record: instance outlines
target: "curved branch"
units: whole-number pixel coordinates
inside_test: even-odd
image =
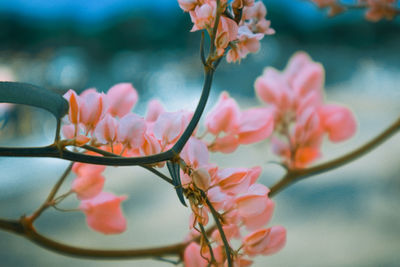
[[[114,166],[129,166],[151,164],[173,159],[183,148],[189,138],[192,134],[198,123],[208,100],[209,95],[215,70],[213,68],[205,67],[205,79],[202,93],[194,114],[189,124],[182,135],[176,143],[170,150],[157,154],[141,157],[112,157],[106,156],[102,157],[82,154],[64,149],[62,150],[55,144],[43,147],[22,148],[10,147],[0,147],[0,156],[19,157],[50,157],[63,159],[72,161],[92,164]]]
[[[328,162],[317,165],[313,167],[302,169],[295,169],[289,170],[283,178],[270,188],[270,192],[269,195],[272,196],[276,194],[291,184],[302,179],[328,171],[339,167],[351,162],[367,153],[385,141],[393,135],[400,130],[400,117],[394,123],[377,136],[365,144],[351,152]]]

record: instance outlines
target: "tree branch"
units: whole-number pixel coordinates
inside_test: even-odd
[[[305,178],[325,172],[339,167],[351,162],[367,153],[378,146],[400,130],[400,116],[396,121],[381,133],[377,136],[365,144],[351,152],[328,162],[317,165],[313,167],[302,169],[295,169],[289,170],[283,178],[270,188],[270,192],[269,195],[272,196],[276,194],[291,184]]]

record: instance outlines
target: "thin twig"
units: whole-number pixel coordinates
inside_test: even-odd
[[[214,263],[216,262],[212,247],[210,242],[207,236],[207,234],[205,230],[203,225],[199,222],[198,224],[200,228],[203,240],[205,241],[209,249],[211,259],[209,261],[209,266]]]
[[[208,199],[204,192],[202,192],[203,198],[204,198],[206,202],[208,207],[209,207],[220,235],[223,242],[227,259],[228,267],[232,267],[232,261],[231,248],[224,232],[220,221],[220,216],[218,212],[216,211],[211,203]]]
[[[50,192],[44,203],[39,207],[39,209],[34,212],[29,218],[31,221],[32,222],[40,216],[42,212],[48,208],[53,200],[55,196],[65,180],[72,169],[73,163],[74,162],[71,162],[66,169],[63,174],[59,179]]]

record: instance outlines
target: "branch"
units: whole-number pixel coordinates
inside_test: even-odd
[[[339,167],[351,162],[367,153],[385,141],[393,135],[400,130],[400,116],[394,123],[381,133],[377,136],[365,144],[351,152],[328,162],[317,165],[313,167],[302,169],[295,169],[289,170],[283,178],[270,188],[269,196],[273,196],[291,184],[305,178],[325,172]]]
[[[208,207],[209,207],[213,217],[215,221],[216,226],[219,232],[224,245],[226,255],[228,266],[228,267],[232,267],[232,261],[231,248],[224,232],[220,221],[219,214],[214,208],[210,201],[208,199],[204,192],[202,192],[202,194],[206,202]]]
[[[32,216],[29,217],[29,218],[32,222],[41,215],[41,213],[49,207],[55,196],[63,183],[72,169],[73,163],[74,162],[71,162],[66,169],[63,174],[59,179],[57,183],[56,183],[51,191],[48,196],[44,203],[42,204],[38,210],[34,212]]]

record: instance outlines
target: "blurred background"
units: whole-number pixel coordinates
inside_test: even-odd
[[[62,93],[71,88],[78,91],[93,87],[106,92],[114,83],[131,82],[138,91],[141,98],[134,111],[144,114],[148,100],[155,97],[161,100],[171,111],[183,108],[194,109],[200,93],[203,75],[198,49],[200,33],[190,33],[191,23],[188,14],[183,13],[175,0],[85,0],[1,0],[0,5],[0,80],[12,80],[32,83]],[[267,0],[268,16],[277,34],[264,38],[260,51],[237,64],[222,63],[217,71],[208,109],[215,103],[219,93],[226,89],[244,107],[260,105],[254,94],[253,83],[267,65],[283,69],[291,55],[299,49],[308,52],[314,60],[322,63],[326,70],[326,94],[328,101],[342,103],[352,108],[359,122],[359,131],[353,139],[338,145],[325,144],[323,160],[328,160],[351,150],[371,139],[400,115],[400,19],[375,23],[365,21],[363,10],[350,11],[331,19],[306,0]],[[395,136],[368,155],[342,168],[302,181],[276,196],[276,209],[272,224],[284,225],[288,231],[287,246],[277,255],[256,258],[255,266],[400,266],[400,136]],[[128,219],[128,231],[124,235],[108,237],[87,230],[83,214],[47,211],[38,222],[38,228],[55,239],[80,246],[126,248],[167,244],[182,241],[187,232],[189,211],[181,207],[172,189],[145,171],[134,167],[107,168],[106,190],[130,196],[123,206]],[[45,198],[52,185],[67,166],[67,162],[54,159],[23,159],[2,157],[0,163],[0,218],[16,218],[37,208]],[[0,231],[0,266],[168,266],[169,264],[150,260],[130,261],[93,261],[69,258],[42,249],[17,236]],[[37,109],[20,106],[0,105],[0,146],[35,146],[49,144],[53,138],[55,123],[51,115]],[[269,187],[283,175],[283,170],[268,161],[275,160],[266,141],[263,145],[241,147],[237,153],[227,156],[213,155],[213,160],[222,166],[262,166],[264,171],[260,181]],[[77,201],[70,200],[65,203],[66,208],[76,207]],[[72,175],[63,189],[67,192]]]

